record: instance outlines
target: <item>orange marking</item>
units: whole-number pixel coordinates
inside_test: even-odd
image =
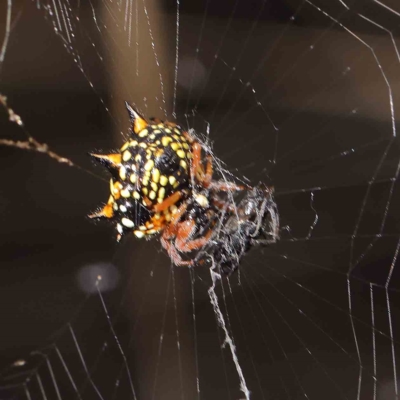
[[[121,154],[111,154],[107,155],[108,159],[114,163],[115,164],[121,164],[122,159]]]
[[[144,119],[142,117],[138,116],[139,117],[135,118],[133,126],[134,132],[137,134],[147,127],[148,126],[148,122]]]
[[[147,197],[145,196],[143,196],[143,199],[146,204],[147,207],[151,206],[152,204],[151,200]]]
[[[150,220],[150,222],[154,225],[154,229],[156,230],[160,230],[164,228],[165,226],[165,218],[162,216],[161,215],[159,219],[154,218],[154,215]]]
[[[95,218],[112,218],[114,214],[112,204],[108,204],[104,206],[104,208],[99,211],[88,216],[88,217],[92,219]]]
[[[100,161],[104,162],[109,165],[117,167],[119,167],[121,163],[122,159],[122,158],[121,154],[110,154],[106,155],[96,154],[90,153],[91,156],[98,159]]]
[[[120,192],[122,188],[122,184],[118,181],[114,183],[113,188],[115,189],[115,193],[113,190],[112,196],[113,196],[115,200],[117,200],[121,197]]]
[[[113,208],[111,204],[107,204],[103,209],[102,211],[105,217],[110,218],[112,218],[114,214]]]
[[[164,149],[157,149],[156,154],[155,152],[155,157],[157,158],[161,157],[164,152]]]

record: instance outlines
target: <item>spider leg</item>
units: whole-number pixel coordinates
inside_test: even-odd
[[[193,159],[191,167],[191,174],[192,178],[196,178],[199,183],[203,186],[207,188],[210,184],[212,180],[213,170],[212,161],[212,157],[208,154],[206,158],[207,161],[206,170],[204,170],[204,166],[202,165],[201,154],[202,149],[201,144],[196,142],[193,146]]]
[[[212,181],[213,172],[213,168],[212,157],[208,154],[206,157],[207,162],[205,171],[201,161],[201,155],[202,147],[200,143],[196,142],[193,146],[193,152],[191,168],[191,174],[192,178],[196,178],[201,185],[206,188],[210,188],[217,191],[240,191],[252,188],[242,185],[238,185],[234,183],[222,181]]]
[[[231,213],[232,213],[236,212],[237,208],[236,205],[229,203],[228,202],[221,199],[213,199],[212,202],[219,210],[224,211]]]
[[[172,205],[179,201],[182,196],[182,192],[176,192],[164,200],[160,203],[155,205],[154,207],[154,211],[157,212],[163,211],[167,209]]]
[[[245,189],[252,189],[243,185],[238,185],[234,183],[222,181],[213,181],[212,178],[213,174],[213,170],[212,157],[208,154],[206,158],[207,162],[206,168],[205,172],[203,166],[201,163],[201,154],[202,148],[199,142],[193,145],[193,158],[191,168],[191,174],[192,178],[196,178],[203,187],[212,189],[218,191],[241,191]]]
[[[198,238],[199,239],[190,240],[190,238],[193,234],[195,230],[196,225],[194,220],[190,220],[184,222],[179,225],[178,231],[176,236],[175,245],[176,249],[181,252],[188,252],[199,249],[205,245],[209,240],[212,234],[211,228],[207,233],[207,234],[202,237]]]
[[[179,225],[178,224],[182,216],[186,210],[187,208],[187,204],[185,203],[180,206],[172,217],[169,224],[168,225],[164,230],[162,236],[164,239],[169,240],[174,238],[177,234],[179,229]]]
[[[164,124],[172,128],[178,127],[177,126],[177,124],[169,121],[164,121]]]
[[[230,182],[220,181],[211,181],[210,184],[210,189],[217,191],[225,191],[223,192],[238,191],[249,190],[252,188],[242,185],[238,185],[234,183]]]
[[[208,154],[206,158],[207,160],[206,172],[203,180],[203,184],[206,188],[210,186],[210,184],[212,181],[213,170],[212,157],[209,155]]]
[[[179,253],[185,253],[199,249],[205,245],[209,240],[212,234],[211,228],[204,236],[194,240],[190,240],[190,238],[194,233],[196,228],[196,224],[194,220],[189,220],[181,222],[180,221],[187,209],[188,205],[189,204],[185,203],[180,206],[172,217],[169,225],[165,229],[162,234],[161,243],[171,259],[176,266],[192,266],[195,262],[194,260],[184,261]]]
[[[174,265],[179,266],[190,266],[194,264],[193,260],[191,261],[184,261],[171,241],[168,240],[163,237],[162,236],[161,241],[162,247],[166,250],[168,254]]]
[[[200,143],[196,142],[193,146],[192,153],[193,153],[192,158],[192,160],[190,172],[192,179],[197,179],[201,184],[204,180],[204,175],[205,173],[203,167],[201,163],[201,151],[202,149]]]

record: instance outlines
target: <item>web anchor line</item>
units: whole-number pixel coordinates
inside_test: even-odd
[[[215,263],[213,261],[210,270],[210,274],[212,281],[212,286],[208,289],[208,293],[210,300],[212,306],[217,319],[218,324],[223,331],[225,336],[223,346],[228,345],[231,353],[232,359],[235,365],[236,370],[239,377],[240,385],[240,389],[245,396],[245,400],[250,400],[250,392],[247,385],[242,369],[237,356],[236,347],[231,336],[228,331],[225,320],[220,308],[218,298],[216,294],[215,289],[217,281],[221,279],[221,275],[215,272],[214,271],[216,267]]]

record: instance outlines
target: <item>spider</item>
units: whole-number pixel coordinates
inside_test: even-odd
[[[279,218],[276,205],[273,199],[273,189],[261,183],[246,192],[241,201],[236,205],[230,205],[222,200],[218,200],[226,205],[222,211],[219,206],[208,205],[204,207],[194,202],[188,206],[189,213],[175,216],[180,221],[175,224],[178,235],[169,237],[167,243],[165,235],[162,239],[163,246],[177,265],[202,265],[209,261],[218,266],[219,270],[225,275],[229,275],[237,269],[243,256],[254,246],[275,243],[279,238]],[[198,248],[192,244],[197,242],[202,243],[202,248],[195,257],[188,261],[182,260],[182,255],[189,253]],[[202,241],[204,237],[208,237],[207,242]],[[196,220],[195,224],[190,222]]]
[[[112,176],[110,180],[110,194],[107,205],[88,217],[97,219],[105,218],[116,222],[118,242],[124,234],[132,230],[137,238],[148,238],[157,233],[162,233],[161,242],[176,265],[191,265],[174,256],[176,252],[170,245],[172,237],[175,244],[185,243],[185,249],[198,249],[205,245],[211,236],[211,232],[207,232],[204,236],[191,241],[190,237],[195,230],[199,219],[208,220],[218,202],[210,201],[213,192],[243,190],[242,186],[213,180],[213,170],[212,157],[205,147],[190,133],[184,130],[178,125],[171,122],[152,119],[148,121],[126,102],[126,107],[129,114],[131,126],[131,136],[116,153],[106,155],[89,154],[109,169]],[[195,210],[196,218],[182,218],[188,213],[192,215]],[[201,218],[202,211],[206,215]]]

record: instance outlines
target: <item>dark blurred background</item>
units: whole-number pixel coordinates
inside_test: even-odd
[[[356,398],[361,369],[360,399],[374,398],[374,364],[378,363],[378,398],[395,399],[393,355],[397,356],[399,318],[396,249],[400,222],[397,185],[393,183],[399,162],[398,140],[393,138],[389,90],[397,113],[400,66],[396,51],[399,16],[373,3],[355,2],[348,11],[340,2],[318,2],[331,19],[307,3],[296,1],[180,1],[179,60],[176,99],[174,93],[176,29],[176,2],[147,0],[139,3],[138,30],[133,9],[131,41],[121,5],[104,2],[59,3],[72,8],[74,39],[67,45],[54,30],[54,20],[41,2],[12,1],[12,31],[0,75],[0,90],[13,110],[22,117],[27,133],[79,167],[60,164],[43,153],[0,146],[0,258],[0,363],[3,388],[23,380],[12,365],[17,360],[26,360],[22,370],[32,371],[32,383],[39,372],[48,393],[56,394],[44,353],[52,363],[61,392],[67,398],[76,397],[55,349],[60,351],[77,380],[82,398],[97,398],[71,339],[71,325],[90,370],[105,398],[126,398],[131,394],[117,343],[93,284],[100,273],[103,278],[100,286],[116,333],[126,354],[138,398],[195,398],[198,379],[202,398],[240,398],[238,380],[227,348],[221,350],[224,334],[218,329],[207,293],[210,284],[208,272],[172,268],[158,241],[139,241],[129,237],[117,245],[112,225],[91,222],[86,216],[108,198],[108,174],[90,161],[87,152],[118,149],[126,136],[128,121],[123,100],[136,104],[148,116],[175,118],[205,134],[208,122],[215,152],[234,174],[274,185],[282,224],[282,241],[270,248],[254,250],[243,262],[242,273],[217,288],[253,398],[310,398],[321,399]],[[8,120],[7,111],[0,108],[0,139],[27,140],[24,131]],[[356,345],[349,315],[347,276],[349,270],[356,337]],[[23,386],[2,390],[2,398],[24,398]],[[378,341],[372,346],[371,316],[375,315]],[[40,385],[28,383],[32,398],[40,398]],[[393,40],[388,32],[361,18],[360,13],[394,33]],[[2,4],[0,32],[4,31],[7,8]],[[390,340],[388,305],[391,313],[395,342]],[[389,292],[384,289],[392,265],[394,269]],[[371,286],[375,291],[373,315],[371,309]],[[319,222],[311,229],[317,214]]]

